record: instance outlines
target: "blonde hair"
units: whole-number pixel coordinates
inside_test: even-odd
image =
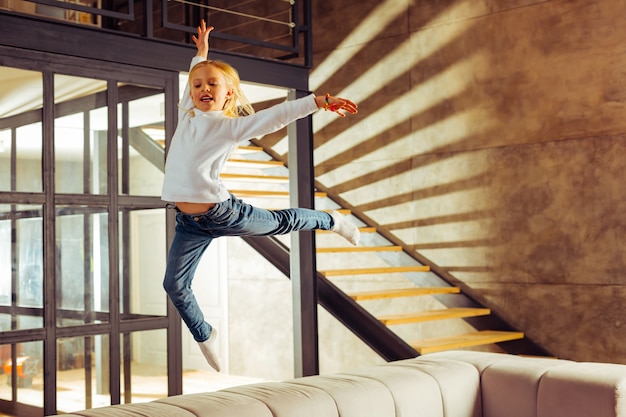
[[[189,84],[191,88],[192,75],[196,69],[208,66],[212,66],[221,71],[226,81],[228,87],[232,92],[232,96],[225,102],[223,110],[225,116],[234,118],[237,117],[253,114],[254,110],[251,104],[243,92],[241,88],[239,75],[236,69],[226,62],[214,60],[206,60],[198,63],[190,71],[188,79]]]

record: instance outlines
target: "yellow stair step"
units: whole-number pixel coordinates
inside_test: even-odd
[[[440,294],[453,294],[460,293],[460,288],[456,287],[414,287],[412,288],[390,289],[386,290],[366,291],[356,292],[348,294],[353,300],[358,301],[404,297],[418,296]]]
[[[412,347],[416,349],[420,354],[424,354],[447,350],[457,349],[490,344],[514,340],[518,340],[524,338],[524,332],[504,331],[496,331],[486,330],[476,332],[452,336],[427,339],[410,343]]]
[[[238,146],[236,152],[237,153],[245,153],[258,152],[262,152],[264,151],[262,147],[256,146]]]
[[[268,168],[273,167],[284,166],[284,163],[280,161],[270,160],[256,160],[234,159],[227,159],[225,166],[241,166],[253,168]]]
[[[265,150],[261,147],[255,146],[238,146],[236,152],[236,153],[241,154],[256,152],[262,152]],[[144,128],[148,128],[152,129],[161,130],[163,131],[163,135],[165,134],[164,130],[162,126],[144,126]],[[165,147],[165,140],[163,139],[155,139],[155,142],[159,144],[161,147]]]
[[[392,267],[370,268],[342,269],[335,270],[319,271],[319,272],[326,277],[337,276],[353,275],[374,274],[395,273],[414,272],[426,272],[430,271],[430,266],[404,266],[402,267]]]
[[[230,180],[252,182],[261,182],[284,183],[288,183],[289,179],[287,176],[281,176],[259,175],[238,174],[234,173],[221,173],[220,177],[225,180]]]
[[[360,227],[358,228],[361,233],[374,233],[376,232],[376,228],[374,227]],[[327,230],[316,230],[317,233],[334,233],[334,232]]]
[[[448,308],[450,309],[431,310],[412,313],[407,313],[383,316],[377,318],[385,325],[392,325],[413,323],[458,318],[481,316],[490,314],[490,309],[486,308]]]
[[[350,252],[383,252],[398,251],[402,251],[402,246],[358,246],[356,247],[332,247],[318,248],[316,249],[317,253],[327,253]]]
[[[347,215],[351,214],[351,210],[347,209],[323,209],[319,211],[321,211],[328,212],[326,213],[331,213],[332,211],[336,211],[340,213],[340,214]]]
[[[238,197],[257,197],[280,198],[289,196],[289,191],[259,190],[230,190],[230,192]],[[323,198],[327,196],[327,194],[322,192],[315,192],[314,196],[318,198]]]

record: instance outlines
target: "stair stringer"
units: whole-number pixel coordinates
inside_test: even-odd
[[[380,356],[387,361],[391,361],[411,358],[419,356],[418,352],[366,310],[353,300],[321,274],[317,271],[318,303]],[[242,237],[242,239],[277,268],[290,279],[290,253],[288,248],[276,239],[272,237]]]

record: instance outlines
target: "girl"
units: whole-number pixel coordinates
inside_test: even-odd
[[[336,212],[330,214],[320,211],[297,208],[271,211],[254,207],[236,198],[226,190],[219,176],[226,160],[239,143],[244,143],[252,138],[277,131],[297,119],[305,117],[320,108],[333,111],[343,117],[347,113],[356,114],[357,106],[348,100],[330,96],[310,96],[279,104],[256,114],[240,89],[240,81],[237,71],[226,63],[207,60],[209,48],[209,33],[214,29],[203,21],[192,38],[197,47],[197,54],[192,60],[188,83],[180,105],[178,126],[172,139],[166,163],[162,197],[163,201],[174,202],[177,211],[175,235],[169,253],[163,287],[197,342],[209,365],[219,372],[219,365],[213,346],[217,331],[205,321],[191,288],[192,280],[200,258],[213,239],[222,236],[265,236],[288,233],[293,231],[332,230],[357,246],[359,238],[358,228]]]

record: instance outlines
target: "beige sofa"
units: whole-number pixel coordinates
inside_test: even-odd
[[[240,386],[209,393],[184,395],[166,398],[149,403],[120,405],[78,412],[64,416],[178,417],[436,417],[626,417],[626,365],[576,362],[544,358],[532,358],[493,353],[465,351],[448,351],[345,373],[298,378],[283,382],[271,382]]]

